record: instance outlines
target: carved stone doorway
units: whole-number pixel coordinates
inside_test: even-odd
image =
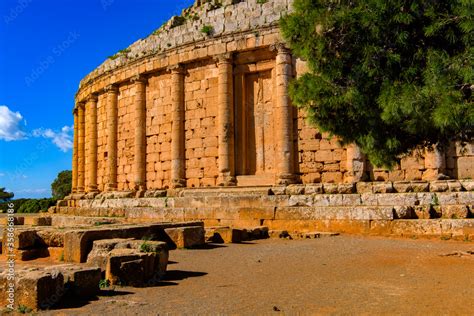
[[[274,112],[273,108],[274,90],[274,77],[271,69],[261,71],[244,73],[236,76],[236,107],[235,116],[236,138],[236,173],[238,185],[273,185],[275,182],[275,161]]]

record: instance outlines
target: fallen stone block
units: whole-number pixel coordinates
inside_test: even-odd
[[[23,271],[16,271],[15,281],[14,304],[14,309],[16,309],[20,306],[28,308],[34,311],[48,309],[57,304],[61,299],[65,292],[64,285],[64,278],[62,274],[56,271],[52,272],[43,270],[37,268]],[[6,271],[0,274],[0,304],[3,306],[8,306],[10,291],[9,285],[11,282],[8,278]]]
[[[15,235],[14,248],[17,249],[26,249],[44,246],[44,244],[37,234],[37,230],[23,229],[16,229],[15,231]],[[7,232],[5,229],[3,239],[4,243],[7,239],[6,236]]]
[[[106,279],[110,281],[111,285],[129,285],[139,287],[153,285],[157,283],[162,277],[166,271],[161,270],[163,266],[160,261],[160,253],[150,252],[151,253],[146,253],[133,249],[115,249],[109,252],[106,270]]]
[[[99,285],[102,276],[100,268],[96,267],[76,266],[72,266],[68,265],[68,266],[53,268],[59,270],[63,274],[65,287],[67,291],[74,295],[82,298],[86,298],[93,297],[99,294],[100,290]]]
[[[52,222],[52,218],[50,217],[44,217],[30,216],[26,216],[24,220],[24,225],[39,226],[51,226]]]
[[[170,228],[197,226],[203,227],[203,222],[199,221],[194,222],[163,223],[151,224],[127,225],[119,225],[111,227],[103,227],[91,229],[89,228],[85,229],[71,230],[66,232],[64,238],[64,250],[65,262],[76,262],[78,263],[87,261],[87,257],[93,246],[93,241],[100,240],[118,238],[128,238],[141,239],[144,237],[149,237],[154,240],[169,241],[169,238],[164,230]]]
[[[242,229],[242,239],[243,241],[250,240],[256,240],[269,238],[269,233],[268,235],[269,230],[268,227],[264,226],[259,226],[261,227],[248,228]]]
[[[159,263],[155,262],[155,269],[158,263],[158,272],[161,278],[166,271],[169,257],[168,243],[160,241],[136,240],[131,241],[127,241],[119,243],[116,245],[115,249],[131,249],[138,250],[144,253],[153,253],[158,254],[159,258]]]
[[[47,229],[43,229],[37,230],[36,234],[40,239],[42,244],[45,244],[46,246],[53,247],[63,247],[64,245],[64,239],[65,231],[60,230],[56,229],[48,228]]]
[[[269,237],[270,238],[288,239],[292,239],[292,238],[288,232],[289,231],[283,230],[270,230],[268,231]]]
[[[205,242],[205,231],[203,227],[199,226],[192,226],[190,227],[185,227],[169,228],[165,229],[165,233],[167,234],[170,239],[171,243],[170,248],[174,247],[181,248],[190,248],[203,245]]]
[[[302,233],[298,234],[298,237],[302,239],[316,239],[328,237],[333,237],[341,235],[339,233],[327,232],[304,232],[306,233]]]
[[[105,271],[107,263],[107,259],[110,252],[120,243],[131,241],[133,240],[132,238],[128,239],[114,238],[116,239],[109,239],[99,240],[93,241],[93,246],[90,252],[87,257],[87,264],[93,266],[99,267],[103,271]],[[125,248],[127,247],[122,247]]]
[[[241,229],[237,229],[228,227],[210,227],[206,229],[208,237],[206,241],[213,243],[240,243],[242,240],[243,231]]]

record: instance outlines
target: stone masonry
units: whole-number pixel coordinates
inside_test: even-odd
[[[135,197],[142,197],[155,191],[165,189],[227,186],[286,185],[296,183],[355,183],[361,181],[412,181],[446,179],[468,179],[474,177],[474,147],[471,143],[465,147],[455,144],[445,150],[423,151],[401,159],[399,164],[391,171],[373,167],[355,145],[342,147],[335,138],[320,132],[308,123],[305,112],[292,107],[288,94],[288,86],[292,78],[299,77],[307,71],[305,62],[295,57],[282,41],[278,26],[279,18],[291,9],[292,0],[269,0],[262,4],[254,0],[226,1],[199,1],[144,39],[139,40],[126,49],[111,57],[82,80],[76,96],[76,105],[74,109],[73,200],[92,198],[102,192],[128,192]]]

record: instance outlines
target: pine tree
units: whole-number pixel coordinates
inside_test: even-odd
[[[473,97],[474,83],[473,59],[474,23],[474,0],[432,0],[428,1],[404,0],[295,0],[293,12],[281,20],[282,34],[296,55],[307,61],[309,72],[293,82],[290,88],[290,94],[294,104],[305,109],[311,122],[321,129],[338,137],[343,144],[356,143],[365,152],[372,163],[378,166],[392,166],[401,155],[409,153],[416,148],[436,145],[441,147],[451,141],[471,141],[473,137],[474,115]]]

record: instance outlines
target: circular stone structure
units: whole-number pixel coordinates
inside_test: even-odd
[[[447,152],[428,152],[402,159],[398,167],[391,171],[373,168],[365,159],[356,146],[341,147],[336,140],[317,130],[306,121],[304,112],[292,106],[288,94],[288,87],[291,80],[307,71],[305,62],[293,56],[280,35],[278,24],[280,18],[291,10],[292,0],[245,0],[199,1],[173,18],[146,38],[140,40],[109,58],[81,81],[74,109],[73,191],[78,199],[108,191],[135,192],[139,198],[148,191],[184,187],[251,186],[322,182],[329,183],[357,182],[362,179],[379,181],[430,180],[443,173],[455,178],[474,177],[472,149],[467,155],[458,153],[454,144]]]

